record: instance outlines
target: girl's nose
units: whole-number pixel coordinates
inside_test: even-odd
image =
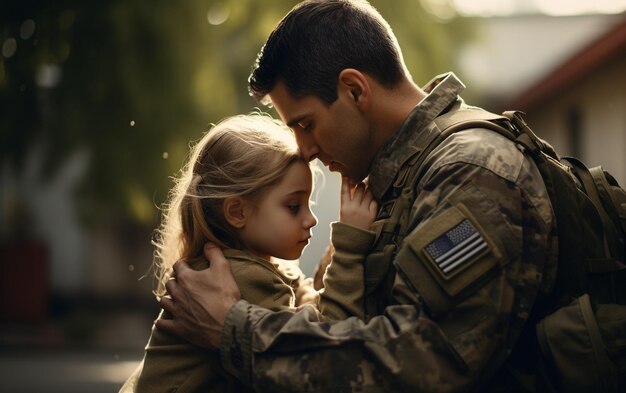
[[[316,226],[318,221],[315,215],[309,210],[307,217],[304,222],[304,227],[307,229],[309,229],[315,226],[315,224]]]

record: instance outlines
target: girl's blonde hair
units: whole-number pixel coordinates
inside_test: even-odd
[[[204,244],[209,241],[222,247],[241,248],[241,243],[223,216],[223,202],[226,197],[237,196],[254,198],[281,178],[292,163],[299,159],[297,144],[291,131],[281,123],[264,114],[235,115],[212,127],[191,149],[189,158],[176,180],[164,209],[162,221],[155,240],[155,261],[158,276],[156,296],[165,296],[165,283],[171,274],[171,268],[176,261],[183,258],[188,260],[202,256]]]

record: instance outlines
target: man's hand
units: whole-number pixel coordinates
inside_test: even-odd
[[[371,192],[364,183],[361,182],[355,185],[351,184],[347,177],[342,177],[342,181],[340,199],[340,216],[339,221],[343,223],[348,224],[361,229],[369,229],[376,217],[378,209],[377,203],[374,199]]]
[[[218,247],[208,243],[204,248],[205,257],[209,260],[209,268],[199,271],[192,270],[185,261],[179,261],[174,264],[175,279],[169,280],[165,287],[172,298],[164,297],[160,300],[162,307],[172,315],[173,320],[161,319],[156,321],[156,327],[171,334],[177,335],[198,346],[206,348],[219,348],[221,330],[226,316],[231,307],[240,299],[240,293],[232,275],[229,264]]]

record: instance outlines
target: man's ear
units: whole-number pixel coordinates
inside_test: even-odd
[[[223,213],[226,220],[231,226],[237,229],[241,229],[245,227],[246,223],[245,201],[240,197],[228,197],[224,200],[223,207]]]
[[[341,71],[338,78],[338,94],[345,94],[358,106],[360,110],[368,110],[371,103],[371,90],[369,82],[363,73],[353,68],[348,68]]]

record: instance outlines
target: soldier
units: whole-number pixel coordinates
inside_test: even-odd
[[[482,110],[468,107],[459,96],[465,86],[451,73],[441,75],[420,89],[412,80],[390,27],[378,12],[363,0],[312,0],[296,5],[273,31],[259,55],[249,80],[252,93],[264,103],[271,103],[295,135],[304,159],[317,159],[356,182],[366,178],[380,208],[375,226],[378,239],[365,260],[365,316],[323,323],[313,309],[307,307],[298,312],[272,312],[239,299],[239,292],[218,248],[206,248],[211,268],[197,273],[181,261],[175,265],[177,279],[167,286],[172,299],[163,299],[162,306],[173,314],[174,321],[159,320],[157,327],[183,337],[201,347],[220,349],[223,366],[241,381],[259,391],[508,391],[522,388],[535,373],[532,348],[534,325],[528,318],[532,305],[548,293],[556,275],[556,245],[554,216],[544,184],[535,164],[510,140],[484,128],[471,128],[449,136],[428,154],[421,154],[440,132],[442,118],[449,122],[459,111]]]

